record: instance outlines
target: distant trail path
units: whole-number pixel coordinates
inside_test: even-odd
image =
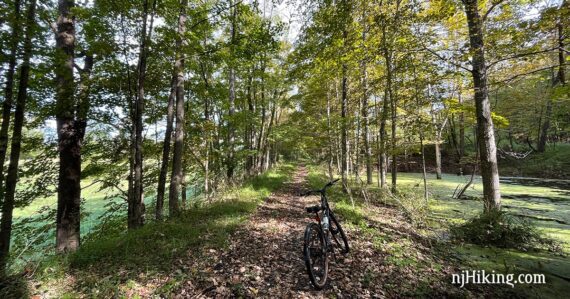
[[[300,165],[291,180],[259,206],[256,212],[231,235],[228,249],[221,251],[211,248],[199,258],[192,260],[200,274],[188,280],[185,287],[176,292],[183,298],[360,298],[371,298],[425,296],[425,290],[432,296],[473,297],[470,291],[449,285],[451,274],[460,272],[443,259],[434,255],[428,241],[417,234],[400,212],[390,207],[371,205],[367,208],[375,218],[364,218],[366,228],[343,225],[347,234],[351,250],[347,256],[337,255],[338,260],[330,259],[328,285],[320,292],[313,288],[307,275],[302,252],[304,230],[312,215],[307,214],[304,207],[318,203],[318,197],[299,197],[300,192],[309,189],[304,185],[308,170]],[[405,249],[401,249],[400,244],[407,244]],[[376,234],[371,236],[370,230]]]

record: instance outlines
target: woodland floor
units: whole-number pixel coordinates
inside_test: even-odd
[[[323,291],[316,291],[312,287],[307,276],[302,253],[304,228],[311,220],[303,208],[318,202],[318,197],[298,197],[301,192],[308,189],[306,185],[307,168],[299,167],[291,180],[265,200],[250,218],[232,234],[227,249],[206,248],[192,254],[191,264],[182,267],[194,269],[193,275],[170,293],[174,297],[221,298],[233,297],[296,298],[372,298],[422,296],[437,297],[478,297],[491,294],[491,289],[463,289],[451,284],[451,273],[461,273],[446,249],[415,233],[404,217],[395,208],[369,205],[365,218],[345,224],[341,220],[349,239],[351,251],[345,258],[341,256],[329,265],[329,282]]]

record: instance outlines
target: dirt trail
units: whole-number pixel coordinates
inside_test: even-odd
[[[189,280],[187,290],[181,290],[180,297],[207,298],[375,298],[417,296],[416,290],[420,287],[420,296],[425,288],[430,295],[452,296],[459,295],[454,291],[448,292],[449,282],[442,280],[442,276],[450,277],[450,272],[458,271],[439,258],[434,259],[425,240],[413,240],[419,236],[410,228],[405,219],[394,208],[380,207],[368,207],[383,219],[366,219],[367,229],[382,233],[387,240],[410,245],[412,249],[407,249],[396,259],[390,260],[393,248],[384,240],[384,245],[378,246],[374,239],[379,235],[371,235],[361,228],[344,225],[352,251],[345,257],[337,256],[338,260],[332,260],[329,266],[329,282],[323,291],[317,291],[313,288],[307,275],[302,252],[304,230],[308,222],[313,221],[304,208],[318,203],[318,197],[299,197],[300,193],[308,189],[305,183],[307,171],[304,167],[299,167],[295,173],[293,179],[266,200],[242,227],[233,233],[227,249],[221,252],[212,248],[202,256],[199,264],[203,265],[201,283],[197,283],[195,279]],[[401,260],[408,263],[410,259],[415,261],[411,264],[399,264]],[[439,268],[435,271],[431,264],[437,264]]]
[[[301,298],[319,298],[330,297],[330,293],[340,296],[349,292],[352,298],[356,295],[352,289],[351,277],[351,269],[357,269],[350,266],[352,259],[339,257],[337,261],[331,261],[329,276],[330,282],[324,291],[316,291],[312,288],[306,270],[302,253],[304,228],[312,220],[305,210],[306,206],[318,204],[318,197],[300,197],[299,194],[307,189],[305,182],[307,171],[304,167],[299,167],[295,173],[293,179],[266,200],[242,227],[232,235],[228,249],[221,253],[213,250],[210,253],[218,257],[211,257],[214,262],[213,275],[209,279],[214,285],[204,290],[200,295],[204,297],[225,298],[230,297]],[[369,296],[369,290],[359,295]],[[383,293],[379,289],[378,296]],[[353,248],[353,252],[359,251]]]
[[[304,209],[305,206],[317,203],[317,199],[313,197],[298,197],[302,190],[307,172],[305,168],[301,167],[295,172],[293,179],[266,200],[244,226],[234,233],[228,250],[222,254],[221,261],[217,266],[222,280],[220,286],[205,295],[222,297],[239,295],[261,297],[305,297],[309,295],[317,295],[311,288],[305,269],[302,252],[304,228],[310,219]]]

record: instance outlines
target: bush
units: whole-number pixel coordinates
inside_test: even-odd
[[[483,213],[465,223],[451,228],[451,234],[456,240],[485,246],[489,245],[501,248],[513,248],[525,251],[532,249],[546,249],[550,251],[560,251],[560,244],[554,240],[542,236],[533,222],[507,213],[502,211]]]
[[[0,298],[25,298],[29,297],[29,293],[26,281],[25,281],[24,277],[16,275],[13,276],[3,277],[0,274]]]

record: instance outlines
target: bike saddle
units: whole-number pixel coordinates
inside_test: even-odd
[[[321,210],[323,208],[319,205],[314,205],[316,206],[306,207],[306,211],[309,213],[315,213]]]

